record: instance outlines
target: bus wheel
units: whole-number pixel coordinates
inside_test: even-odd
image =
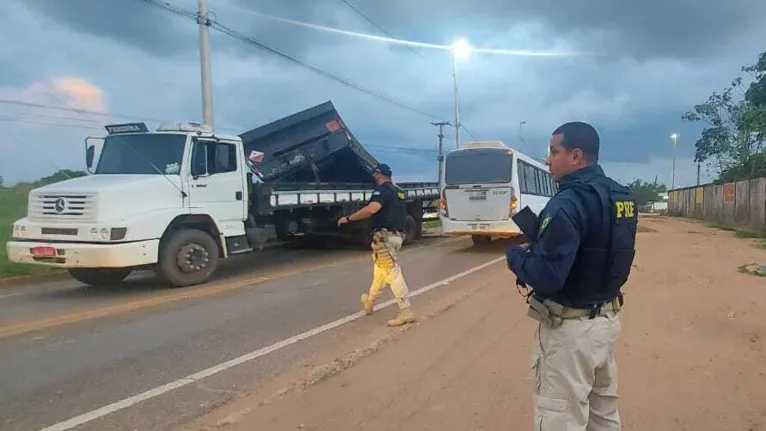
[[[485,245],[490,243],[491,241],[491,237],[487,236],[476,235],[472,235],[471,237],[474,245]]]

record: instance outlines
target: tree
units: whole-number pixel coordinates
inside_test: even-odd
[[[0,188],[3,188],[4,186],[4,180],[2,176],[0,176]]]
[[[742,67],[741,71],[749,74],[752,80],[746,88],[741,77],[737,77],[722,93],[715,92],[703,103],[695,106],[693,110],[686,113],[681,119],[691,122],[703,122],[708,126],[703,129],[700,137],[695,144],[695,161],[700,163],[711,162],[719,174],[719,181],[725,182],[753,178],[766,171],[766,159],[763,155],[764,145],[766,141],[766,52],[762,52],[756,64]]]
[[[33,183],[36,187],[50,184],[62,181],[73,178],[81,177],[87,175],[87,173],[83,171],[79,171],[64,169],[62,169],[49,176],[44,177],[38,180]]]
[[[667,191],[667,187],[665,185],[658,183],[656,177],[653,183],[645,182],[639,179],[636,179],[628,185],[633,195],[636,205],[641,206],[645,205],[651,202],[660,200],[659,194]]]

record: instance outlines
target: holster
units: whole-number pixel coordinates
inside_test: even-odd
[[[391,233],[385,230],[377,231],[373,234],[372,250],[373,248],[373,258],[377,266],[386,269],[390,269],[394,267],[396,263],[396,254],[393,245],[387,241]]]
[[[546,325],[551,328],[556,328],[562,325],[563,321],[562,315],[563,313],[563,306],[547,299],[541,302],[536,296],[531,296],[527,299],[529,300],[528,316]]]

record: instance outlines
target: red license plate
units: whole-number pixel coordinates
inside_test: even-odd
[[[31,249],[32,255],[35,257],[53,257],[56,255],[56,251],[54,247],[36,247]]]

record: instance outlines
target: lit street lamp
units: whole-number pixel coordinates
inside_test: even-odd
[[[679,137],[679,133],[674,133],[670,136],[672,140],[673,138],[673,155],[672,176],[672,181],[671,189],[672,191],[675,187],[675,174],[676,156],[676,152],[677,142]]]
[[[518,133],[518,137],[521,143],[522,143],[526,145],[525,141],[524,141],[521,133],[522,127],[522,126],[526,124],[526,121],[524,120],[519,122]]]
[[[457,78],[457,59],[465,59],[471,56],[472,49],[468,42],[462,39],[458,39],[451,45],[453,71],[454,93],[454,106],[455,114],[454,123],[456,148],[459,148],[459,130],[461,126],[460,120],[459,107],[458,76]]]

